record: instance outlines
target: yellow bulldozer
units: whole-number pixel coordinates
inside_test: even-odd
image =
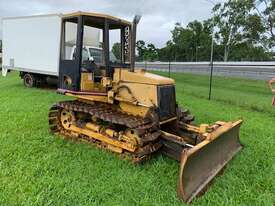
[[[197,126],[193,124],[194,118],[189,111],[178,106],[176,102],[175,80],[147,72],[141,69],[135,69],[135,50],[137,25],[141,16],[135,16],[134,20],[131,22],[107,15],[94,13],[76,12],[62,16],[62,30],[60,52],[59,75],[59,86],[58,93],[72,97],[75,100],[62,101],[53,105],[49,112],[49,127],[53,133],[67,137],[84,140],[95,145],[100,148],[109,150],[136,163],[142,162],[148,159],[155,153],[162,153],[180,162],[177,192],[179,197],[186,202],[191,202],[193,198],[204,191],[213,179],[242,147],[239,140],[239,130],[242,120],[227,122],[218,121],[211,125],[203,124]],[[85,40],[84,35],[88,28],[99,30],[100,42],[98,52],[102,55],[87,57],[83,49]],[[110,45],[111,37],[110,33],[114,30],[119,31],[120,37],[119,47],[121,54],[118,60],[111,62]],[[67,39],[72,39],[68,33],[73,25],[76,32],[75,44],[76,48],[73,58],[68,58],[69,46]]]

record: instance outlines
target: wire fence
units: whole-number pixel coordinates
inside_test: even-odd
[[[213,74],[216,75],[225,76],[238,77],[263,80],[268,80],[275,76],[275,62],[270,62],[213,62]],[[210,74],[210,62],[136,62],[136,67],[152,71],[176,72],[189,73],[206,74]]]

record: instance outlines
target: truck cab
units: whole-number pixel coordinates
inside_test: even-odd
[[[82,62],[87,61],[93,61],[98,64],[103,62],[103,57],[104,57],[102,48],[98,47],[90,46],[83,46],[82,51]],[[119,62],[118,58],[116,57],[112,51],[110,51],[109,56],[110,62],[117,63]],[[76,53],[76,46],[73,46],[72,49],[71,55],[70,59],[74,60]]]

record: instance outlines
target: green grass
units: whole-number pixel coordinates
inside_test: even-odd
[[[49,133],[47,118],[48,110],[52,104],[67,97],[56,94],[53,90],[24,88],[17,73],[12,73],[6,78],[0,77],[0,205],[158,205],[184,205],[176,196],[176,184],[178,172],[178,163],[166,157],[159,155],[142,165],[134,166],[128,161],[119,159],[116,155],[87,145],[57,138]],[[227,166],[223,175],[217,178],[206,194],[194,201],[192,205],[275,205],[275,108],[271,106],[271,94],[265,82],[230,78],[214,77],[213,94],[213,100],[208,102],[208,76],[185,74],[171,74],[177,80],[177,97],[179,104],[187,107],[196,115],[197,123],[209,123],[219,120],[234,120],[241,117],[245,120],[241,130],[241,138],[244,148]]]

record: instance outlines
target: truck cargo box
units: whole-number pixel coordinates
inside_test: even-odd
[[[23,80],[25,86],[32,87],[44,82],[48,82],[49,78],[52,79],[57,80],[59,73],[60,42],[62,30],[61,23],[63,14],[51,14],[47,15],[40,15],[16,17],[3,18],[3,66],[2,75],[6,76],[8,70],[15,70],[20,71],[20,75]],[[84,27],[85,38],[83,38],[83,44],[88,48],[96,48],[100,49],[100,41],[101,35],[98,29],[88,27]],[[73,54],[76,40],[76,29],[75,24],[71,24],[69,23],[66,28],[67,32],[66,41],[65,43],[67,59],[73,58]]]
[[[58,76],[59,58],[59,52],[61,32],[61,14],[53,14],[49,15],[44,15],[21,17],[3,18],[3,69],[6,70],[8,69],[49,75]]]

